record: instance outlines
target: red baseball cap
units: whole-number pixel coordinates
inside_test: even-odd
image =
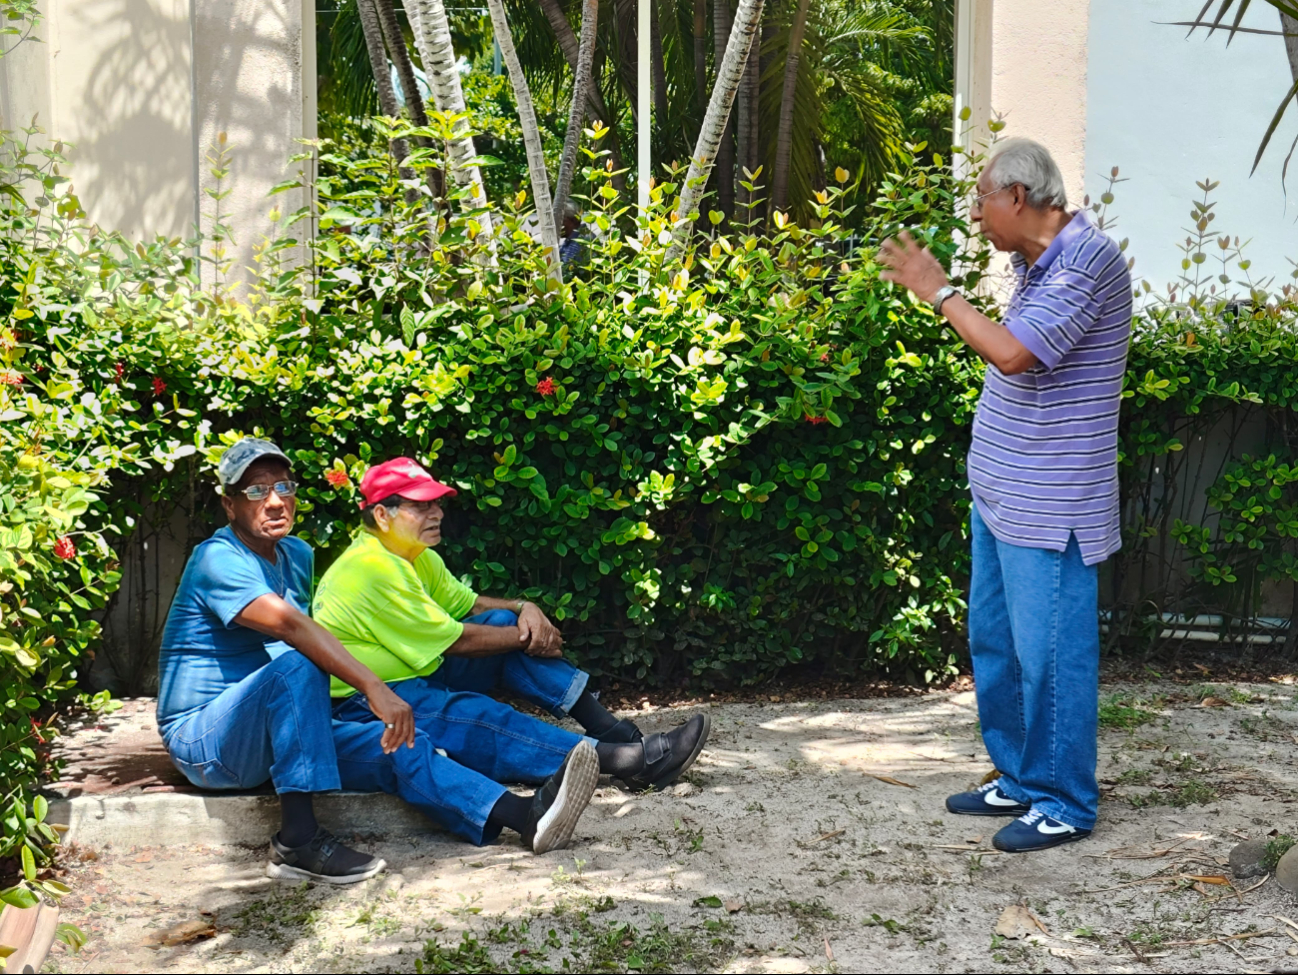
[[[360,490],[363,500],[360,507],[372,505],[395,494],[414,501],[427,501],[456,496],[457,491],[433,478],[421,465],[411,458],[402,457],[385,462],[369,469],[361,479]]]

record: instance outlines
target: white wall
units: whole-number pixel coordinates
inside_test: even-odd
[[[215,204],[203,191],[215,187],[207,157],[220,133],[227,132],[232,151],[221,216],[235,234],[237,247],[231,248],[237,267],[251,263],[254,250],[273,229],[266,216],[276,204],[287,213],[302,205],[295,193],[267,200],[266,191],[287,176],[286,159],[302,149],[297,140],[315,137],[314,0],[42,0],[43,21],[36,31],[41,43],[28,42],[12,55],[0,59],[0,130],[27,126],[35,113],[50,139],[69,143],[72,181],[92,221],[135,239],[192,235],[197,221],[209,233]],[[295,237],[310,229],[299,224]],[[244,277],[236,268],[232,280]]]
[[[1298,162],[1290,169],[1288,201],[1281,184],[1282,161],[1298,131],[1298,110],[1292,109],[1254,177],[1248,177],[1257,146],[1281,97],[1293,82],[1282,38],[1240,34],[1228,48],[1224,37],[1199,31],[1187,40],[1187,29],[1158,22],[1191,20],[1203,6],[1201,0],[1090,0],[1086,181],[1088,191],[1096,195],[1104,186],[1102,177],[1116,164],[1130,181],[1117,188],[1115,237],[1130,237],[1137,279],[1144,278],[1160,289],[1180,276],[1180,253],[1175,249],[1190,225],[1190,201],[1199,195],[1195,182],[1207,178],[1220,181],[1215,231],[1253,239],[1246,254],[1254,263],[1253,273],[1288,281],[1292,268],[1285,257],[1298,258]],[[1271,6],[1255,2],[1243,25],[1278,30],[1280,17]]]

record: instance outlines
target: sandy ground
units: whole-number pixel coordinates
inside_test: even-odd
[[[713,705],[713,740],[693,772],[669,793],[633,797],[611,786],[600,788],[568,851],[535,858],[512,840],[479,850],[439,834],[389,843],[357,826],[360,845],[384,855],[389,874],[345,891],[287,886],[264,879],[262,850],[165,847],[68,851],[65,919],[81,925],[91,939],[78,956],[57,945],[45,970],[65,972],[501,972],[585,971],[846,972],[1234,972],[1297,968],[1298,932],[1273,915],[1298,919],[1298,904],[1274,882],[1212,883],[1238,839],[1291,830],[1298,789],[1298,700],[1291,684],[1107,688],[1100,770],[1107,789],[1099,827],[1088,841],[1032,856],[993,853],[990,836],[1001,821],[952,817],[942,810],[943,797],[977,782],[989,768],[978,735],[972,693],[938,693],[907,699]],[[1040,924],[1018,939],[994,933],[999,918],[1012,905],[1025,905]],[[191,924],[208,935],[177,946],[146,946],[179,924]],[[669,728],[681,714],[665,708],[640,715],[646,729]],[[1186,943],[1256,933],[1230,942]]]

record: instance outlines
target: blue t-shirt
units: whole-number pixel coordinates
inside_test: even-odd
[[[169,723],[202,706],[288,649],[286,644],[233,621],[237,615],[258,597],[273,593],[309,616],[312,593],[314,551],[306,542],[289,536],[277,543],[275,565],[245,546],[227,525],[197,546],[191,554],[172,602],[162,637],[157,721],[165,739]]]

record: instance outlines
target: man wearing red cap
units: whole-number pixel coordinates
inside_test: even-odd
[[[581,724],[595,744],[601,771],[616,776],[633,789],[664,788],[696,760],[706,741],[710,721],[702,714],[670,732],[644,736],[632,722],[613,717],[587,689],[588,675],[562,659],[562,638],[550,620],[531,602],[479,596],[452,575],[433,548],[441,542],[442,504],[457,494],[410,458],[398,458],[370,469],[360,483],[363,526],[350,548],[324,574],[315,597],[313,616],[413,708],[417,730],[448,757],[426,769],[405,770],[377,751],[360,763],[351,763],[340,746],[340,771],[348,788],[378,788],[402,794],[432,817],[474,842],[483,843],[503,826],[516,827],[524,811],[522,802],[494,782],[546,780],[582,738],[550,723],[531,718],[486,695],[495,691],[511,691],[559,717],[569,716]],[[374,720],[365,697],[337,678],[331,684],[335,718],[355,725]],[[437,796],[437,803],[420,802],[416,794]]]

